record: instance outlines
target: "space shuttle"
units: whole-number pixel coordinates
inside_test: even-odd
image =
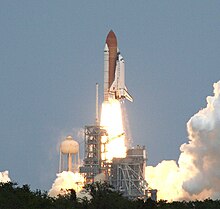
[[[111,30],[108,34],[106,40],[104,51],[104,101],[108,101],[110,98],[113,99],[121,100],[126,99],[132,102],[134,100],[133,99],[129,93],[125,85],[125,63],[123,58],[117,46],[117,39],[114,32]]]

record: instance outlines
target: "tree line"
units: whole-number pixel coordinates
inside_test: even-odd
[[[89,199],[85,197],[83,198],[77,198],[75,190],[69,190],[67,194],[63,196],[59,196],[55,198],[48,196],[47,191],[43,192],[39,190],[33,191],[32,192],[29,185],[18,186],[18,184],[13,182],[9,182],[7,183],[0,183],[0,209],[220,209],[220,200],[215,200],[207,199],[203,201],[180,201],[168,202],[164,200],[156,201],[149,199],[145,200],[141,199],[131,200],[123,197],[122,193],[115,191],[109,184],[105,183],[102,184],[97,182],[92,184],[85,185],[85,190],[89,192],[91,198]]]

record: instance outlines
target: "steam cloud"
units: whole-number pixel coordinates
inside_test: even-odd
[[[84,177],[78,173],[74,173],[70,171],[63,171],[62,173],[58,173],[56,178],[48,194],[52,197],[55,197],[59,195],[63,195],[67,194],[69,189],[73,189],[77,192],[81,190],[83,190],[82,189],[84,185]]]
[[[7,171],[3,171],[5,172],[0,172],[0,182],[2,183],[6,183],[11,181],[9,177],[9,172]]]
[[[150,187],[158,189],[158,195],[159,199],[176,200],[190,200],[210,198],[215,199],[220,199],[220,81],[219,81],[213,85],[214,89],[214,96],[207,96],[207,106],[194,115],[187,123],[187,127],[189,142],[181,145],[180,149],[181,153],[178,162],[178,166],[175,161],[163,161],[155,167],[150,166],[146,167],[146,178]]]

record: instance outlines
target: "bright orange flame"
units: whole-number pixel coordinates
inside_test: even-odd
[[[111,99],[111,100],[103,102],[102,106],[101,121],[101,126],[104,126],[108,133],[108,140],[106,146],[106,154],[102,154],[102,159],[107,159],[105,160],[110,161],[115,157],[122,158],[126,156],[125,136],[123,126],[122,115],[120,102],[117,100]],[[106,139],[105,137],[102,141],[103,141],[107,140]]]

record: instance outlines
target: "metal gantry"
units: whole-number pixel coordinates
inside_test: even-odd
[[[146,193],[147,188],[147,184],[145,180],[145,173],[146,159],[145,148],[143,147],[137,146],[136,148],[130,149],[127,152],[127,156],[124,158],[114,158],[112,163],[111,176],[110,182],[116,190],[118,190],[122,192],[124,196],[128,197],[129,198],[133,198],[144,197]]]
[[[86,179],[86,183],[95,181],[94,180],[94,178],[97,174],[101,173],[101,166],[102,162],[101,157],[101,137],[107,135],[106,130],[99,126],[95,126],[85,126],[85,133],[84,131],[85,137],[85,153],[84,164],[81,168],[80,166],[80,173],[82,173],[84,174]]]

